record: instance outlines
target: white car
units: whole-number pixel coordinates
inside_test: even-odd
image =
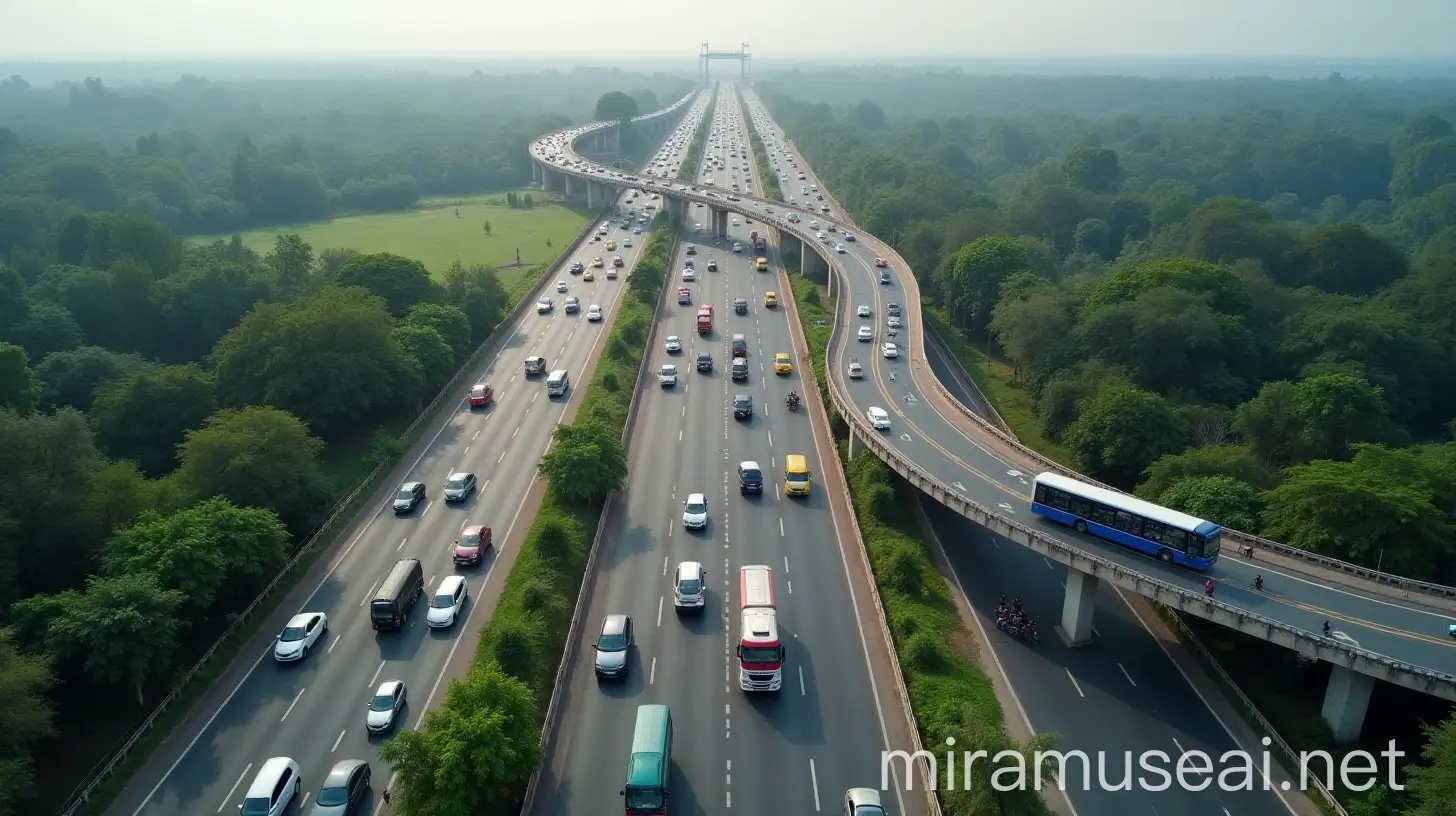
[[[885,342],[882,346],[882,351],[884,358],[893,359],[898,357],[899,350],[896,344],[892,342]]]
[[[676,365],[670,364],[663,364],[660,369],[658,374],[660,386],[669,387],[675,386],[677,382],[678,370]]]
[[[857,336],[859,342],[871,342],[873,339],[873,331],[871,327],[867,326],[861,326],[858,331]]]
[[[887,324],[888,328],[893,329],[901,328],[902,325],[901,318],[896,316],[890,316],[887,320]]]
[[[891,427],[891,423],[889,415],[883,408],[877,407],[869,407],[866,412],[867,417],[873,426],[878,430],[887,430]]]
[[[622,243],[623,246],[629,248],[633,246],[633,242],[632,242],[631,238],[625,238]]]
[[[559,293],[564,293],[568,291],[568,287],[567,283],[563,280],[558,280],[556,284],[556,291]]]
[[[682,280],[685,282],[694,282],[696,278],[694,269],[690,268],[685,268],[682,273]]]
[[[468,593],[468,587],[464,578],[457,575],[450,575],[441,580],[432,596],[426,618],[427,625],[433,628],[444,628],[453,625],[464,606]]]
[[[678,336],[667,336],[665,343],[667,353],[680,353],[683,347],[681,340]]]
[[[868,318],[872,316],[872,314],[869,306],[865,305],[860,305],[857,309],[857,316],[861,318]]]
[[[593,304],[594,305],[589,306],[587,312],[587,318],[589,322],[599,322],[603,320],[603,311],[601,306]]]
[[[695,222],[693,226],[694,231],[702,232],[702,227],[701,223]]]
[[[742,253],[742,244],[737,242],[733,243],[732,251],[735,253]]]
[[[848,376],[852,379],[862,379],[864,374],[862,365],[857,361],[851,361],[848,366]]]
[[[304,659],[312,648],[327,630],[327,616],[323,613],[301,613],[292,617],[279,635],[275,644],[274,653],[275,660],[279,662],[291,662]]]
[[[853,234],[845,233],[844,238],[846,242],[856,242],[856,238]]]
[[[683,524],[686,529],[702,529],[707,526],[709,510],[705,495],[701,493],[694,493],[689,495],[684,505]]]
[[[404,706],[406,699],[406,686],[402,681],[390,680],[380,685],[370,703],[366,717],[366,726],[368,731],[376,733],[386,732],[393,728],[397,715]]]
[[[537,307],[538,313],[548,313],[552,312],[554,308],[554,304],[551,298],[543,298],[538,302]]]
[[[844,254],[847,250],[843,244],[836,244],[835,249],[838,254]]]

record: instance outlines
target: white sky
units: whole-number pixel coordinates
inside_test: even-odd
[[[7,62],[42,57],[308,55],[362,53],[572,54],[599,65],[615,55],[694,54],[702,40],[732,49],[745,40],[757,56],[785,59],[877,53],[888,56],[990,55],[1307,56],[1362,58],[1456,58],[1456,0],[919,0],[731,0],[717,3],[671,2],[664,0],[5,0],[0,0],[0,53]]]

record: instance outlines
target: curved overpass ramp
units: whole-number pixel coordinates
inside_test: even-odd
[[[1059,632],[1071,644],[1091,643],[1097,583],[1105,580],[1174,608],[1284,646],[1335,666],[1324,703],[1324,715],[1339,738],[1357,737],[1375,678],[1456,701],[1456,642],[1446,634],[1446,622],[1456,618],[1456,589],[1384,574],[1226,529],[1226,555],[1205,577],[1031,516],[1031,482],[1036,472],[1051,471],[1093,481],[1037,454],[957,402],[932,372],[926,357],[918,284],[902,258],[880,239],[859,233],[852,224],[801,207],[654,176],[620,172],[580,157],[573,145],[615,126],[598,122],[546,135],[529,145],[538,178],[546,189],[585,187],[589,197],[622,187],[661,195],[669,211],[681,219],[689,205],[701,204],[712,212],[712,231],[721,235],[731,213],[747,216],[778,229],[781,246],[797,249],[806,267],[826,265],[838,315],[827,353],[828,393],[851,429],[851,445],[866,447],[919,489],[955,511],[1069,569]],[[878,320],[889,301],[902,303],[904,327],[896,339],[901,355],[886,360],[878,343],[856,344],[854,308],[868,304]],[[782,135],[751,92],[745,98],[767,143],[786,150]],[[811,220],[857,236],[841,252],[817,239]],[[873,406],[891,412],[891,430],[876,430],[865,414]],[[845,369],[851,356],[861,358],[867,376],[851,381]],[[878,284],[875,257],[888,259],[892,285]],[[698,96],[692,93],[671,107],[641,118],[669,117]],[[1244,560],[1231,551],[1245,545],[1275,558]],[[1208,576],[1219,586],[1213,600],[1204,596],[1203,584]],[[1264,592],[1252,589],[1255,573],[1265,576]]]

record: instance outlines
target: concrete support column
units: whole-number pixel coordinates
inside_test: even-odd
[[[683,200],[681,199],[664,196],[663,200],[665,209],[671,219],[681,224],[684,220],[685,209]]]
[[[539,162],[533,161],[532,164],[532,179],[533,183],[538,183],[542,181],[543,170]]]
[[[613,154],[619,154],[621,150],[620,125],[610,129],[604,140],[603,147],[604,150]]]
[[[587,193],[587,202],[588,208],[594,210],[603,205],[603,189],[601,185],[589,181],[586,183]]]
[[[1363,722],[1374,685],[1375,678],[1341,666],[1334,666],[1328,684],[1322,707],[1322,716],[1331,729],[1336,740],[1342,743],[1352,743],[1358,740],[1363,726]]]
[[[575,179],[569,174],[565,173],[561,173],[564,189],[564,195],[568,198],[574,197],[576,191],[576,186]]]
[[[726,239],[728,230],[729,218],[729,211],[714,208],[710,208],[711,218],[711,232],[714,237]]]
[[[856,456],[857,450],[857,435],[852,424],[850,426],[848,442],[848,457],[851,461]]]
[[[1093,641],[1093,625],[1097,590],[1100,580],[1095,576],[1069,568],[1068,572],[1061,624],[1055,628],[1058,634],[1069,647],[1088,645]]]
[[[817,250],[808,246],[804,246],[801,255],[801,265],[802,275],[807,279],[819,283],[828,282],[832,288],[833,284],[828,275],[829,268],[827,263]],[[830,294],[832,297],[835,291],[831,289]]]

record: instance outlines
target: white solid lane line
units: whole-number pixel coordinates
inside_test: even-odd
[[[280,719],[280,723],[284,721],[294,708],[304,692],[306,691],[306,687],[301,688]]]
[[[230,801],[232,796],[240,785],[243,780],[247,775],[253,766],[250,762],[245,768],[231,788],[216,812],[220,813],[226,808]]]

